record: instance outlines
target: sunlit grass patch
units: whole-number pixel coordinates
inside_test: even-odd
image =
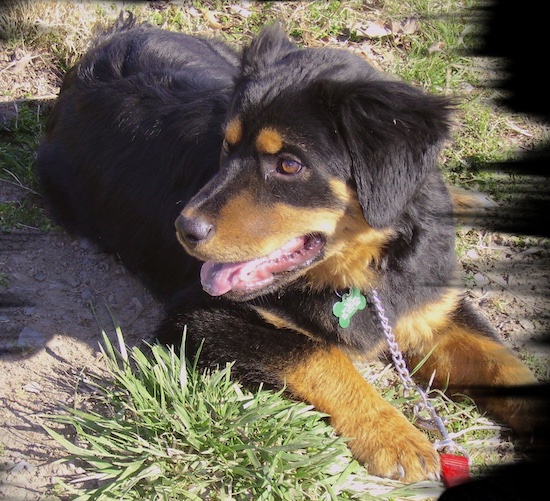
[[[93,406],[101,411],[83,411],[76,408],[66,408],[67,414],[48,417],[53,421],[74,426],[78,439],[76,445],[51,428],[47,431],[76,458],[83,462],[87,473],[83,480],[97,480],[97,487],[85,490],[66,485],[80,499],[256,499],[345,499],[349,490],[344,484],[347,478],[363,468],[351,459],[344,440],[336,436],[321,414],[306,405],[283,398],[281,394],[260,389],[252,394],[230,377],[231,365],[219,370],[202,373],[170,349],[155,344],[147,355],[136,347],[128,352],[122,343],[117,351],[105,335],[103,353],[108,367],[109,381],[96,381],[97,399]]]
[[[252,393],[231,378],[231,364],[219,370],[201,372],[181,354],[160,345],[153,345],[142,351],[135,347],[130,350],[124,345],[121,332],[117,327],[119,347],[115,348],[104,333],[102,350],[108,372],[94,379],[95,396],[81,407],[67,407],[62,414],[45,416],[53,425],[46,430],[69,452],[66,460],[78,461],[85,472],[73,482],[61,481],[59,485],[78,500],[215,499],[293,500],[298,499],[415,499],[436,498],[442,491],[441,483],[428,481],[405,485],[397,481],[370,476],[365,468],[352,458],[344,438],[336,436],[324,416],[305,404],[295,402],[278,393],[260,389]],[[473,474],[483,472],[489,465],[513,459],[514,446],[501,436],[502,428],[481,416],[471,401],[456,403],[435,390],[431,395],[432,402],[447,424],[449,434],[471,454]],[[406,395],[391,366],[371,368],[364,376],[383,393],[386,399],[414,420],[411,410],[418,401],[419,394]],[[71,441],[69,430],[54,429],[54,423],[69,426],[76,434]],[[427,432],[435,442],[437,436]]]

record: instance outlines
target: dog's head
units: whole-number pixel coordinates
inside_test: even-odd
[[[348,51],[329,49],[300,49],[290,42],[277,26],[263,30],[243,53],[242,70],[227,117],[219,171],[182,211],[176,223],[179,240],[189,253],[205,262],[200,276],[205,290],[213,295],[224,295],[237,300],[245,300],[274,290],[303,274],[312,286],[366,287],[365,267],[379,257],[396,223],[427,175],[434,167],[441,145],[448,133],[449,103],[441,98],[427,95],[404,83],[391,80]]]

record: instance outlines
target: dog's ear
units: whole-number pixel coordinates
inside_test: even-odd
[[[247,76],[253,73],[272,66],[275,62],[283,57],[297,48],[289,39],[283,27],[280,23],[276,23],[263,27],[260,32],[243,51],[242,66],[242,75]]]
[[[435,167],[442,144],[448,136],[452,102],[447,98],[426,94],[403,82],[380,80],[372,80],[355,84],[336,83],[331,90],[332,109],[338,114],[337,120],[352,160],[351,174],[356,184],[360,202],[366,221],[376,229],[391,226],[401,214],[428,173]]]

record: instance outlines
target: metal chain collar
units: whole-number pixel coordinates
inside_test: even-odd
[[[442,439],[435,442],[434,446],[437,451],[444,451],[454,452],[457,450],[461,453],[468,459],[468,463],[471,463],[470,457],[465,449],[456,443],[449,435],[442,420],[437,413],[426,392],[412,380],[411,376],[392,330],[377,292],[376,290],[372,290],[371,295],[375,308],[383,329],[396,370],[403,383],[406,391],[416,391],[420,396],[422,401],[414,406],[413,410],[414,414],[418,421],[417,425],[423,428],[438,431]],[[422,417],[427,414],[430,417]]]

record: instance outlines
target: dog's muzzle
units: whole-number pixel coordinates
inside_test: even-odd
[[[215,230],[214,225],[204,219],[199,217],[189,218],[180,214],[176,220],[175,225],[177,231],[178,239],[186,246],[191,249],[195,248],[198,244],[205,243],[213,237]]]

